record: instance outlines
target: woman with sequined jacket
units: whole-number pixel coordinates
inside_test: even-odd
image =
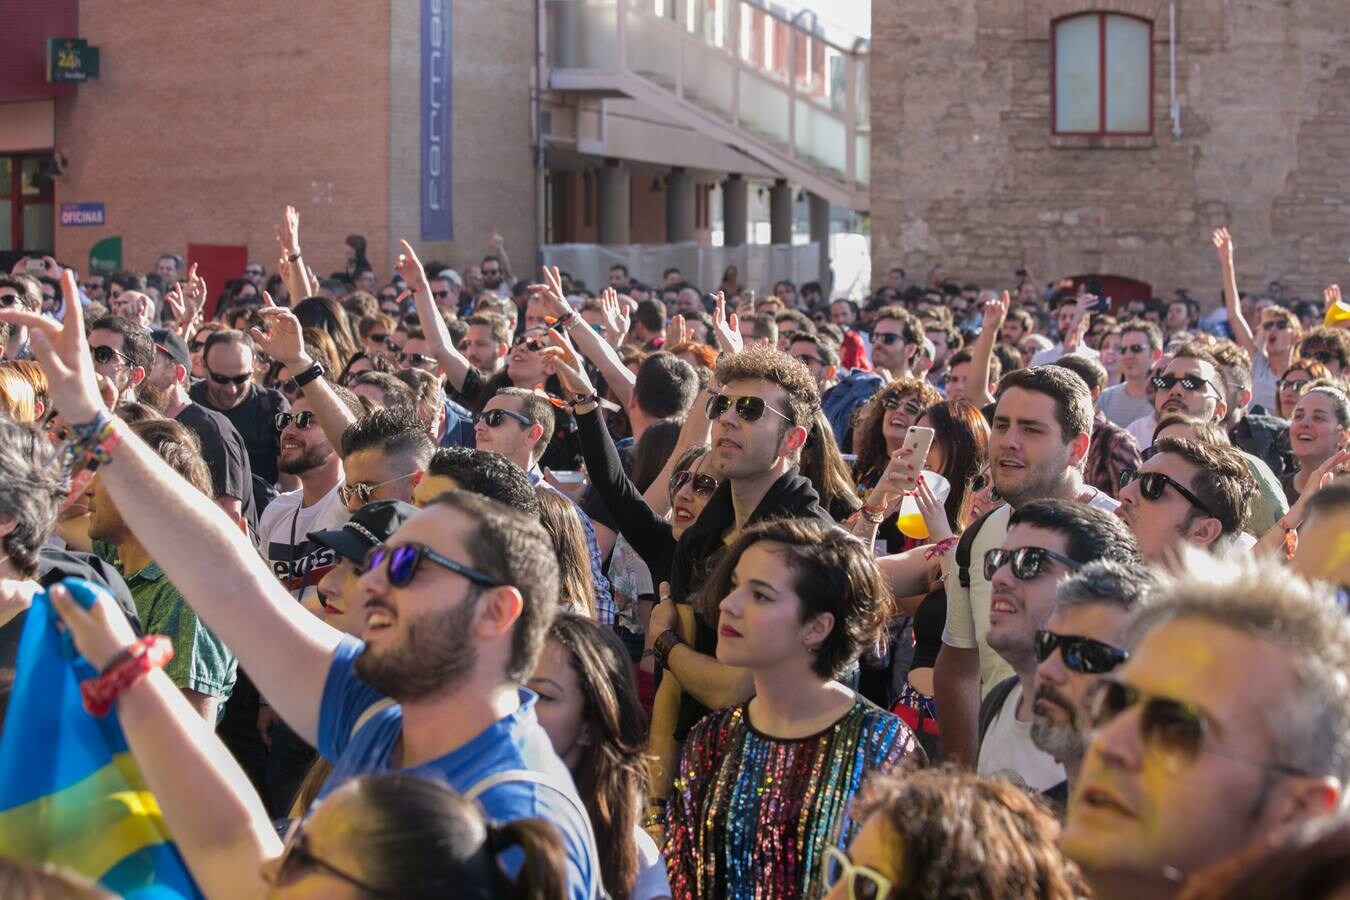
[[[891,599],[873,559],[861,542],[839,529],[813,520],[785,519],[758,524],[739,535],[697,598],[705,621],[718,623],[717,660],[750,670],[756,693],[747,703],[708,714],[694,726],[684,744],[667,813],[665,853],[673,896],[684,898],[740,897],[817,898],[823,894],[827,848],[844,849],[859,827],[851,812],[851,800],[869,774],[894,771],[920,756],[911,730],[897,717],[871,704],[833,678],[876,640],[891,612]]]

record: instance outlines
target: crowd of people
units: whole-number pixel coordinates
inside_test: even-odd
[[[373,270],[360,235],[347,238],[347,268],[318,279],[301,253],[299,214],[286,208],[275,275],[257,262],[217,293],[171,253],[150,273],[80,274],[51,258],[22,261],[0,286],[0,686],[12,681],[28,609],[44,589],[106,696],[191,874],[206,896],[691,898],[1194,897],[1338,896],[1350,883],[1350,820],[1343,812],[1350,769],[1350,397],[1350,310],[1333,284],[1317,299],[1239,290],[1228,230],[1213,235],[1223,296],[1208,315],[1192,297],[1111,298],[1091,279],[984,286],[953,281],[940,265],[915,284],[897,267],[864,302],[782,280],[761,296],[729,269],[712,293],[670,268],[647,284],[618,264],[598,291],[554,268],[518,281],[499,235],[476,266],[422,260],[406,241],[388,277]],[[0,868],[9,895],[103,896],[52,864]]]

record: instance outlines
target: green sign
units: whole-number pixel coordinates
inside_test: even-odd
[[[74,38],[49,38],[47,42],[47,80],[51,83],[77,83],[84,82],[89,78],[97,78],[99,74],[99,48],[90,47],[85,40]]]
[[[89,258],[89,272],[107,274],[115,272],[122,268],[122,237],[114,236],[99,241],[91,248]]]

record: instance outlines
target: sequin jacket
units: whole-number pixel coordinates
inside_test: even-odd
[[[753,898],[767,900],[820,897],[824,892],[823,878],[827,846],[844,849],[859,828],[851,814],[852,800],[868,774],[895,770],[909,758],[915,747],[913,732],[897,717],[860,698],[849,712],[833,725],[815,736],[789,740],[774,739],[753,729],[744,704],[709,714],[695,725],[684,744],[668,812],[665,854],[674,898]]]

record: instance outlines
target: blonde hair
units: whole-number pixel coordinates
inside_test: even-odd
[[[0,406],[7,415],[16,421],[24,423],[34,423],[37,417],[37,399],[35,390],[31,382],[15,369],[8,367],[0,367]]]

